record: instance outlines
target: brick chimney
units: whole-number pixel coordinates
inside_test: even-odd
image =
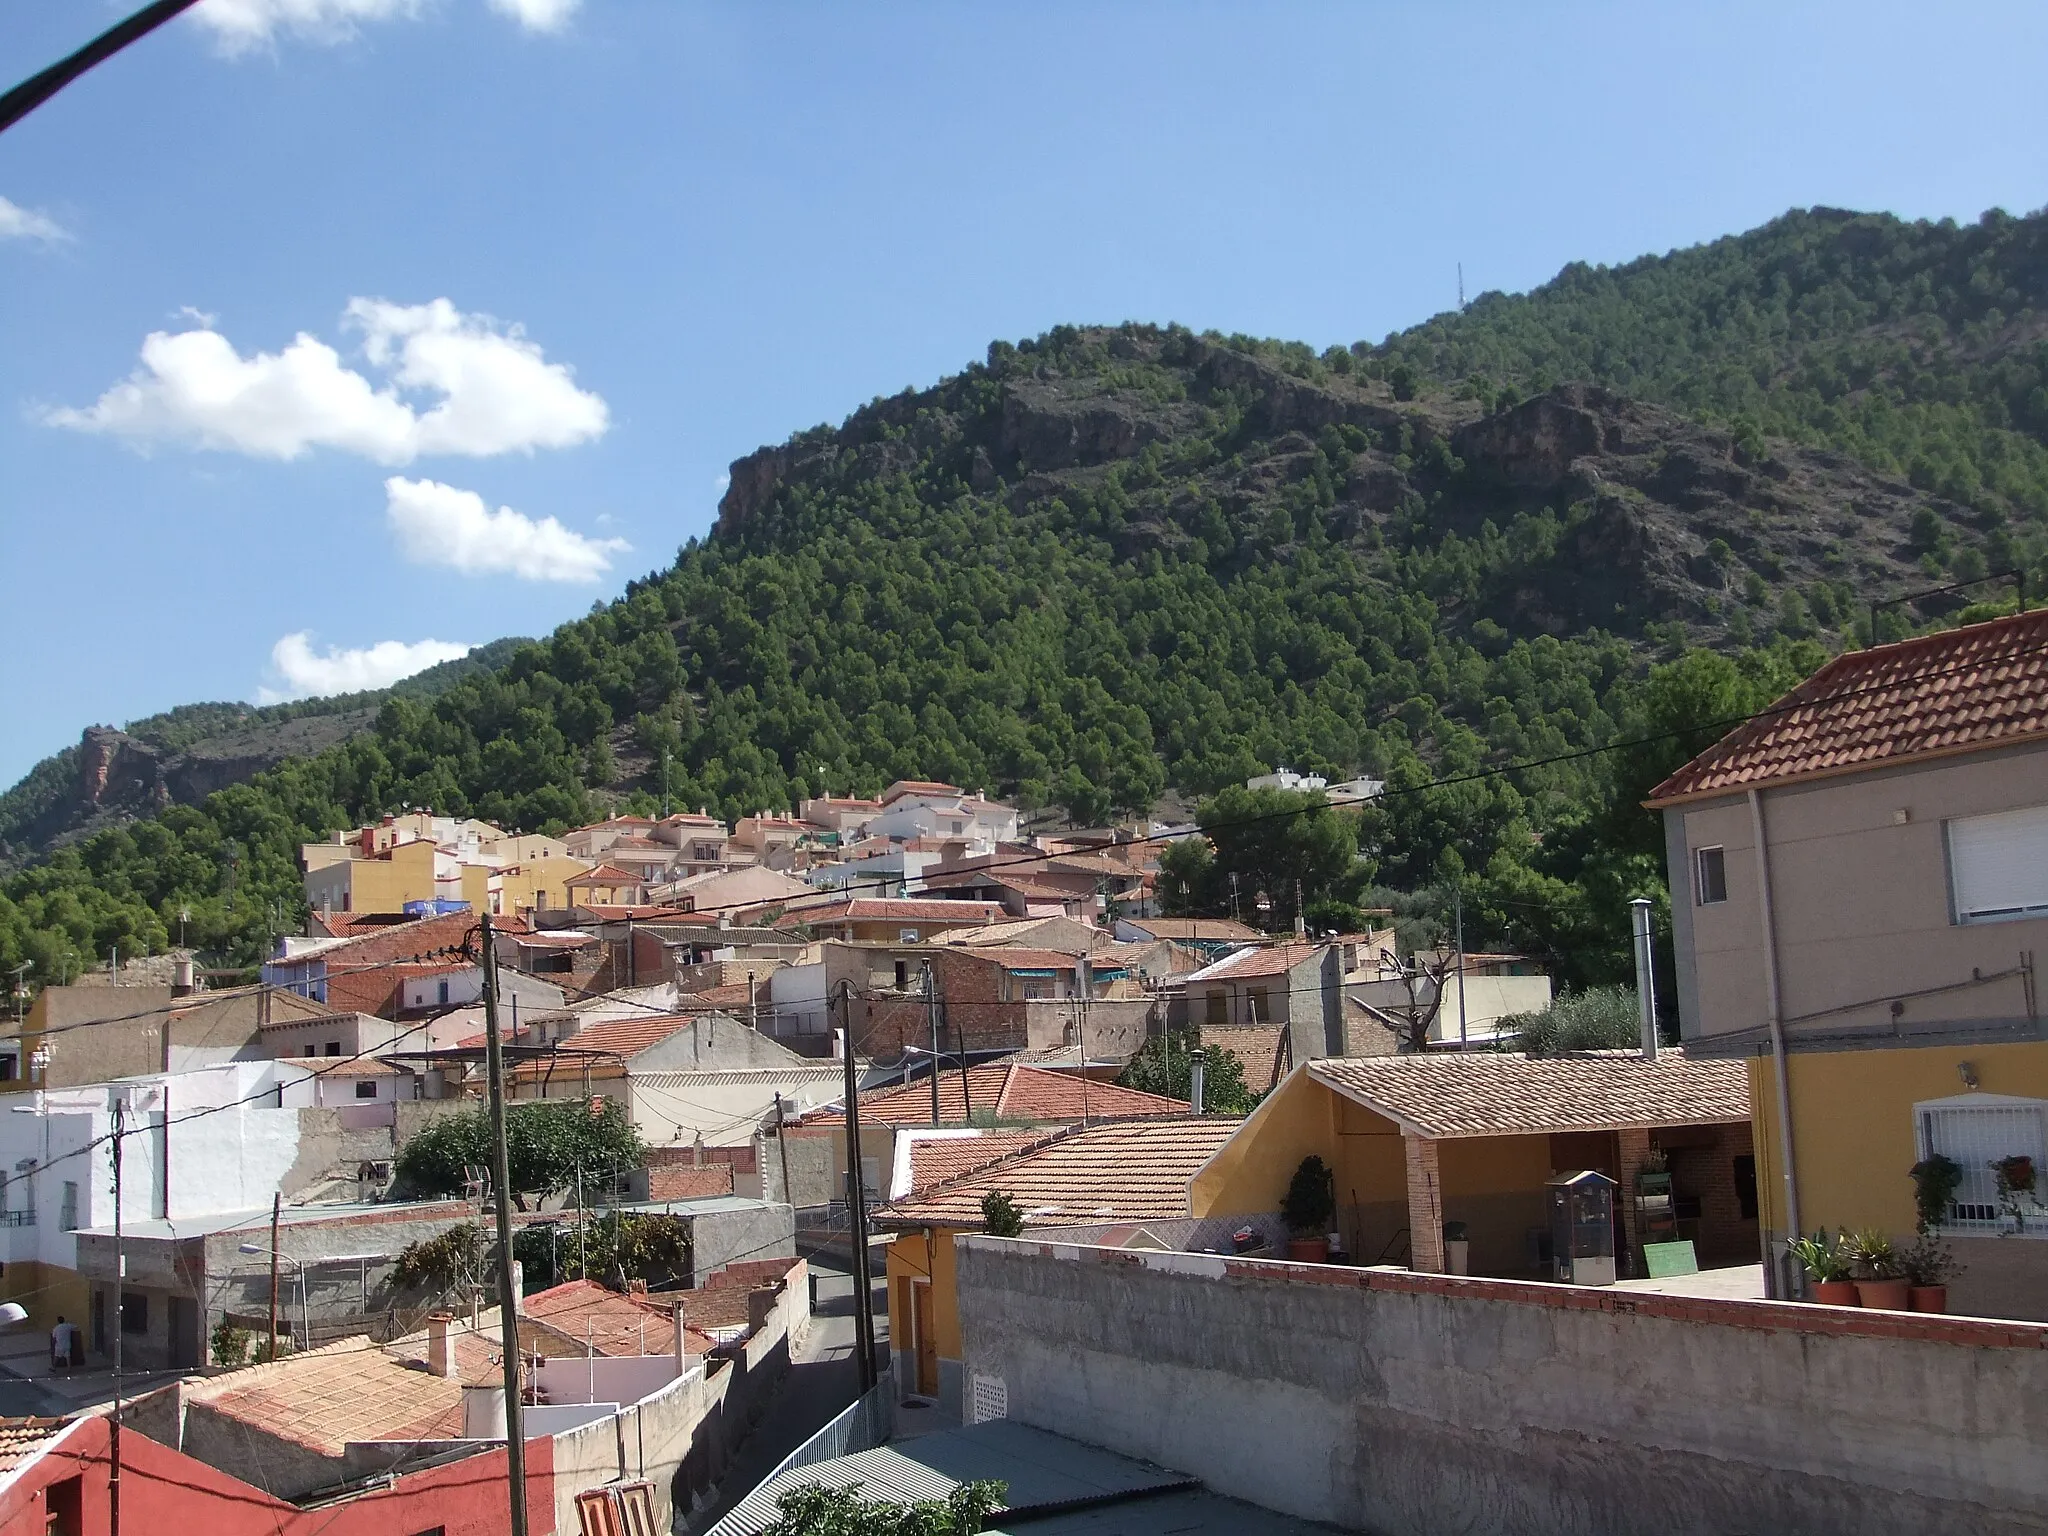
[[[430,1374],[445,1378],[455,1376],[454,1356],[451,1341],[452,1313],[437,1312],[429,1315],[426,1321],[427,1341],[427,1364]]]

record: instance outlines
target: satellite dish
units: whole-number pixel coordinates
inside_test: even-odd
[[[0,1303],[0,1327],[9,1327],[18,1325],[27,1321],[28,1313],[21,1305],[12,1302]]]

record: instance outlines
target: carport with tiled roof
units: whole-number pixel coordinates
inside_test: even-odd
[[[1446,1270],[1445,1222],[1464,1226],[1473,1274],[1547,1279],[1540,1236],[1547,1228],[1546,1180],[1554,1173],[1596,1168],[1618,1182],[1620,1251],[1635,1252],[1638,1237],[1631,1191],[1653,1150],[1663,1153],[1684,1196],[1702,1262],[1744,1262],[1756,1252],[1748,1080],[1741,1063],[1617,1052],[1548,1058],[1486,1052],[1319,1059],[1298,1066],[1194,1179],[1195,1216],[1263,1215],[1278,1209],[1292,1175],[1305,1157],[1318,1156],[1333,1170],[1337,1210],[1334,1226],[1359,1262],[1405,1261],[1416,1271]]]

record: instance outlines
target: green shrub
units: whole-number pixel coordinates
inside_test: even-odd
[[[1532,1056],[1556,1055],[1570,1052],[1626,1048],[1640,1044],[1641,1030],[1638,996],[1632,987],[1610,986],[1561,995],[1542,1011],[1504,1016],[1499,1023],[1503,1032],[1512,1036],[1518,1049]]]

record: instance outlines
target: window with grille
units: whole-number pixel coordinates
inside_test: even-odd
[[[978,1424],[1007,1418],[1007,1387],[1004,1378],[976,1372],[972,1379],[971,1422]]]
[[[2013,1157],[2030,1158],[2038,1171],[2048,1162],[2048,1101],[1984,1094],[1971,1094],[1916,1105],[1919,1157],[1946,1156],[1958,1165],[1963,1173],[1944,1225],[1967,1229],[2006,1230],[2016,1225],[2000,1196],[1994,1164]],[[2041,1205],[2042,1190],[2038,1186],[2031,1194],[2016,1195],[2025,1231],[2048,1235],[2048,1206]]]
[[[2048,806],[1953,820],[1946,823],[1953,913],[1958,924],[2048,916]]]

